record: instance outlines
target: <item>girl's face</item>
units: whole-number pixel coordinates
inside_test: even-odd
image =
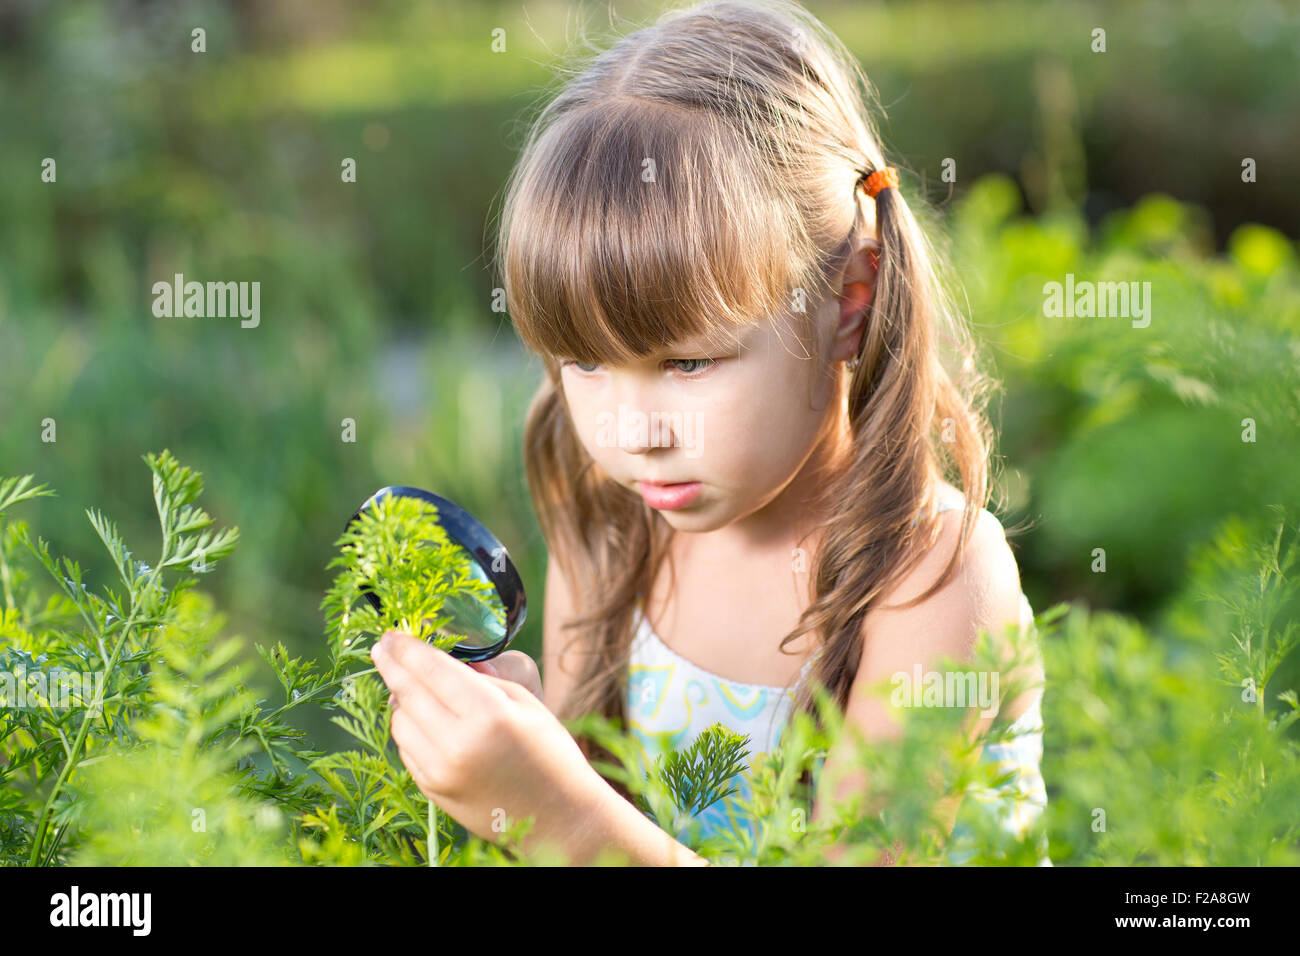
[[[765,321],[735,330],[730,340],[683,342],[676,348],[620,366],[591,366],[560,358],[562,390],[580,440],[600,468],[613,480],[642,495],[677,530],[699,533],[716,530],[761,511],[784,491],[820,448],[832,447],[847,416],[835,378],[857,339],[852,328],[822,338],[824,354],[807,354],[792,326],[784,321]],[[643,493],[641,482],[698,483],[695,493],[679,503]],[[820,308],[815,320],[834,326],[838,302],[833,297]]]

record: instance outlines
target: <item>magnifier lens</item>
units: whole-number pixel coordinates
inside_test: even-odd
[[[445,620],[435,633],[459,638],[449,653],[464,661],[485,660],[502,652],[522,625],[526,615],[526,600],[521,580],[505,549],[491,533],[470,514],[450,500],[421,489],[407,486],[390,486],[375,493],[350,520],[355,521],[366,508],[387,495],[419,498],[436,505],[438,523],[455,549],[466,574],[482,585],[478,589],[458,588],[461,593],[447,595],[440,609],[439,620]],[[363,592],[373,607],[382,611],[381,603],[375,592],[367,588]],[[432,635],[433,619],[423,621],[426,639]],[[362,557],[358,565],[369,575],[373,570]],[[436,541],[428,540],[425,544],[433,547]]]
[[[506,610],[491,580],[469,552],[460,548],[471,575],[491,590],[487,593],[467,592],[458,593],[447,598],[442,607],[442,613],[452,619],[438,630],[442,635],[455,635],[461,638],[458,647],[473,650],[487,649],[501,643],[506,633]]]

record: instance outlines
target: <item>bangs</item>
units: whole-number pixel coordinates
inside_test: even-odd
[[[735,132],[706,113],[637,99],[601,103],[600,109],[564,113],[529,144],[507,196],[501,233],[501,266],[510,314],[522,340],[543,358],[569,358],[593,364],[621,364],[693,339],[728,340],[744,325],[776,317],[790,307],[798,263],[790,241],[777,224],[797,221],[796,212]]]

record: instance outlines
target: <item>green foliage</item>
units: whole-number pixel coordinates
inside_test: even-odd
[[[1053,859],[1072,864],[1169,865],[1296,865],[1300,855],[1295,807],[1300,803],[1300,750],[1296,735],[1295,630],[1300,604],[1300,581],[1294,575],[1296,519],[1278,508],[1272,519],[1228,520],[1194,559],[1192,579],[1164,619],[1159,636],[1120,615],[1073,609],[1057,639],[1046,644],[1048,672],[1057,676],[1048,695],[1045,715],[1050,737],[1043,773],[1056,787],[1048,810]]]
[[[0,565],[7,580],[18,542],[28,547],[67,598],[37,614],[31,593],[20,605],[6,592],[6,673],[17,673],[13,658],[23,658],[20,680],[40,682],[58,671],[74,674],[83,692],[67,703],[49,696],[39,707],[24,710],[6,707],[2,737],[6,753],[3,804],[7,818],[0,841],[0,858],[10,863],[42,864],[61,860],[79,838],[65,839],[80,805],[73,788],[73,772],[129,751],[158,734],[159,707],[178,706],[176,684],[192,666],[179,647],[171,647],[171,658],[157,650],[169,629],[182,619],[183,600],[197,579],[183,575],[167,586],[162,570],[183,568],[205,572],[234,549],[238,529],[210,532],[211,516],[192,504],[202,490],[201,477],[165,452],[145,457],[153,473],[154,497],[163,538],[160,554],[152,567],[134,558],[109,521],[96,511],[86,512],[121,580],[122,592],[106,586],[99,595],[88,588],[77,563],[52,557],[46,540],[31,541],[25,524],[8,527],[0,544]],[[0,511],[37,493],[26,477],[0,484]],[[203,689],[221,717],[231,715],[222,697],[229,688],[217,680]],[[184,733],[204,735],[210,727],[205,718]],[[163,676],[168,666],[177,668],[175,682]],[[165,670],[150,674],[151,663]]]
[[[138,865],[552,865],[567,862],[554,848],[528,856],[521,848],[533,821],[516,820],[493,842],[471,836],[429,803],[393,752],[383,685],[369,664],[368,647],[385,629],[418,625],[444,646],[448,602],[485,596],[461,551],[441,535],[429,505],[395,498],[339,537],[336,581],[321,603],[330,630],[326,663],[290,657],[282,644],[256,648],[284,692],[278,707],[252,696],[238,638],[224,638],[225,620],[189,573],[230,556],[238,531],[217,529],[197,504],[201,477],[165,453],[145,457],[153,473],[162,542],[153,567],[136,561],[104,515],[88,511],[121,587],[91,589],[76,563],[51,557],[49,544],[7,516],[14,506],[51,493],[28,478],[0,480],[0,579],[5,587],[0,629],[4,673],[24,682],[25,698],[0,710],[0,858],[6,864]],[[1007,833],[996,801],[1013,776],[982,749],[1009,738],[1001,718],[980,736],[963,733],[970,711],[954,707],[901,707],[902,735],[864,745],[823,692],[814,694],[821,722],[796,714],[773,752],[748,755],[748,739],[716,724],[683,749],[648,758],[637,738],[593,714],[567,725],[606,746],[615,759],[595,769],[625,787],[642,813],[715,864],[776,865],[880,862],[886,851],[906,865],[1034,865],[1048,838],[1056,864],[1293,865],[1300,860],[1298,706],[1294,668],[1300,602],[1295,521],[1277,507],[1271,516],[1228,520],[1192,561],[1192,579],[1155,634],[1131,619],[1061,604],[1039,614],[1032,629],[980,634],[970,661],[936,662],[937,669],[1015,673],[1040,653],[1046,669],[1044,774],[1050,789],[1046,815],[1020,833]],[[338,752],[315,751],[287,717],[306,702],[329,710],[356,747]],[[103,670],[102,686],[62,699],[36,675],[54,668]],[[19,557],[23,546],[55,583],[58,592],[43,601]],[[712,806],[723,808],[730,826],[704,836],[697,817]],[[1029,689],[1023,681],[1005,681],[998,694],[1003,702]],[[381,595],[382,614],[361,597],[365,586]]]
[[[107,746],[101,754],[81,762],[69,788],[72,827],[79,834],[78,849],[67,862],[80,866],[159,865],[274,865],[288,862],[281,847],[285,813],[273,802],[255,799],[241,786],[236,762],[257,747],[254,741],[238,736],[239,718],[251,710],[254,701],[240,683],[249,668],[231,664],[242,648],[238,640],[219,641],[208,623],[213,620],[211,601],[192,592],[179,598],[175,620],[160,629],[153,643],[155,654],[141,693],[153,706],[128,729],[137,742]]]
[[[587,734],[607,748],[619,762],[596,761],[592,764],[608,779],[622,783],[633,797],[638,808],[661,827],[680,839],[689,841],[688,833],[693,833],[692,817],[736,792],[734,778],[745,771],[748,737],[736,733],[719,722],[703,730],[692,743],[682,750],[669,750],[649,762],[635,737],[619,732],[617,723],[595,715],[587,715],[566,724],[572,732]]]
[[[730,730],[721,724],[716,724],[702,732],[685,750],[669,752],[657,758],[655,773],[663,782],[676,810],[683,814],[696,814],[736,791],[726,783],[743,770],[747,738]],[[643,811],[654,811],[648,802],[642,805]]]
[[[1027,518],[1017,555],[1032,604],[1046,603],[1039,593],[1153,617],[1185,584],[1189,559],[1230,515],[1254,513],[1257,503],[1300,501],[1300,333],[1300,272],[1292,241],[1265,227],[1242,226],[1229,237],[1227,256],[1212,257],[1204,210],[1160,193],[1107,216],[1092,234],[1080,215],[1066,210],[1037,220],[1024,215],[1015,183],[1001,175],[978,180],[953,211],[951,259],[958,265],[964,300],[1007,398],[994,410],[1001,452],[1010,464],[1003,486],[1009,527]],[[1149,326],[1135,328],[1127,317],[1057,317],[1044,314],[1044,285],[1084,280],[1149,284]],[[1098,547],[1106,553],[1105,573],[1093,568]]]
[[[212,518],[193,503],[202,491],[201,476],[164,453],[145,457],[152,471],[162,545],[153,567],[135,560],[110,521],[96,510],[87,513],[121,582],[121,589],[90,590],[77,563],[52,557],[47,541],[30,542],[24,524],[6,525],[0,538],[0,577],[6,585],[0,640],[6,675],[68,665],[102,667],[103,697],[99,711],[78,697],[71,706],[5,707],[0,733],[5,758],[0,776],[0,859],[7,863],[149,864],[305,862],[318,863],[427,863],[430,844],[448,858],[456,826],[429,806],[389,744],[387,702],[368,659],[369,641],[390,627],[440,627],[448,621],[442,606],[452,599],[482,597],[485,585],[467,572],[468,556],[447,540],[428,505],[400,498],[369,511],[340,538],[339,576],[322,603],[331,616],[328,666],[289,656],[283,644],[256,648],[281,685],[285,703],[271,710],[244,687],[248,668],[234,664],[243,642],[219,639],[225,622],[184,571],[206,573],[235,549],[238,529],[210,530]],[[361,749],[327,754],[304,746],[304,733],[284,718],[307,701],[342,713],[332,719],[360,743]],[[64,593],[42,606],[16,559],[18,544],[25,543]],[[0,515],[20,502],[49,492],[26,477],[0,482]],[[383,597],[383,615],[356,598],[368,583]],[[446,647],[455,638],[439,636],[434,641]]]

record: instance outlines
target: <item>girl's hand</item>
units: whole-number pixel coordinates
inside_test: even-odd
[[[469,663],[470,667],[476,671],[514,682],[528,689],[539,699],[543,699],[543,690],[539,670],[534,660],[528,655],[519,651],[507,651],[490,660]]]
[[[566,851],[609,787],[583,756],[576,741],[533,692],[516,682],[477,671],[440,650],[405,633],[390,631],[371,649],[378,671],[392,693],[391,731],[402,761],[423,793],[476,836],[496,842],[507,827],[529,816],[537,819],[525,844],[547,839]]]

